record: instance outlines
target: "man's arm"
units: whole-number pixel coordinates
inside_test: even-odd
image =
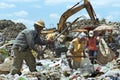
[[[40,52],[37,48],[37,46],[35,46],[35,40],[34,39],[35,35],[31,32],[27,32],[25,35],[26,37],[26,41],[29,47],[35,51],[35,52],[39,53]]]
[[[73,50],[73,43],[70,43],[70,44],[68,48],[67,54],[68,56],[72,56]]]

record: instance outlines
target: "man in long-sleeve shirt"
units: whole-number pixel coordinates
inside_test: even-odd
[[[46,45],[46,41],[45,41],[41,39],[40,38],[40,33],[41,31],[45,26],[44,22],[41,20],[40,20],[36,22],[35,21],[34,26],[35,30],[30,30],[26,29],[20,32],[17,37],[16,36],[15,42],[12,47],[12,49],[14,53],[14,59],[13,66],[11,70],[11,74],[13,75],[15,74],[19,74],[20,76],[21,72],[22,71],[20,71],[22,67],[23,60],[25,60],[25,61],[31,72],[37,71],[36,70],[36,63],[35,58],[32,53],[31,50],[33,50],[39,54],[40,56],[40,54],[42,55],[36,46],[35,46],[36,44],[41,45]]]

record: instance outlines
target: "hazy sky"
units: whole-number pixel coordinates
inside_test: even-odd
[[[7,20],[11,20],[15,22],[21,22],[27,26],[27,28],[32,28],[35,21],[38,21],[36,20],[41,19],[45,21],[47,29],[48,28],[57,27],[57,23],[59,22],[60,17],[66,10],[74,5],[81,0],[1,0],[0,3],[0,20],[7,19]],[[91,3],[98,18],[100,19],[104,18],[108,21],[113,21],[120,22],[120,0],[89,0]],[[70,17],[67,21],[72,21],[78,17],[82,16],[83,15],[89,18],[89,16],[84,8],[83,10],[82,10]],[[84,3],[82,1],[82,3],[80,5]]]

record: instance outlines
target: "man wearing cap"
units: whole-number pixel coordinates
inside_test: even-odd
[[[37,46],[35,46],[36,44],[41,45],[46,45],[46,41],[40,39],[40,34],[42,29],[43,30],[44,27],[45,29],[45,25],[43,21],[42,20],[38,20],[38,21],[34,23],[34,30],[32,30],[26,29],[20,32],[16,38],[14,43],[12,47],[12,51],[14,54],[14,59],[12,68],[10,73],[13,75],[15,74],[19,74],[20,76],[21,72],[22,71],[20,71],[22,67],[23,60],[25,60],[26,63],[29,68],[30,71],[32,72],[36,71],[36,64],[35,57],[32,55],[31,50],[33,50],[39,54],[42,55],[40,52],[40,50],[38,50]]]
[[[81,32],[78,36],[77,38],[73,39],[70,43],[69,48],[68,46],[67,56],[72,56],[73,63],[72,64],[72,68],[75,69],[80,68],[81,60],[84,55],[84,50],[86,42],[86,34],[83,32]]]

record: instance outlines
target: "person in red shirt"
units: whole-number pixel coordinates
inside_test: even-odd
[[[90,29],[88,36],[87,43],[87,47],[89,55],[91,62],[92,63],[94,63],[94,59],[96,58],[97,54],[97,49],[98,51],[97,44],[97,37],[95,36],[93,31],[91,30]]]

